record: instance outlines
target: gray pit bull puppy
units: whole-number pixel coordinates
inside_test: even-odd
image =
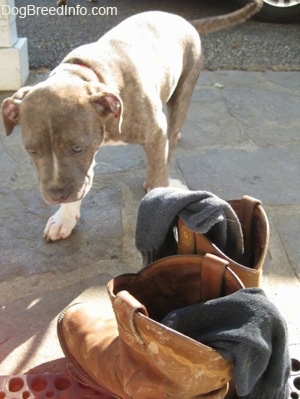
[[[139,144],[144,148],[147,164],[147,171],[144,187],[147,191],[155,187],[168,185],[168,162],[176,146],[177,138],[186,116],[193,92],[202,64],[202,54],[199,34],[222,29],[244,21],[258,11],[262,4],[261,0],[255,0],[239,10],[226,15],[189,22],[179,16],[163,12],[145,12],[128,18],[107,33],[96,42],[78,47],[69,53],[59,66],[54,69],[45,81],[32,87],[24,87],[3,102],[2,113],[6,134],[10,135],[16,125],[21,124],[23,143],[37,171],[43,198],[50,204],[60,204],[58,211],[50,218],[44,231],[45,240],[53,241],[68,237],[79,219],[81,202],[91,188],[96,154],[100,146],[119,142]],[[167,117],[162,110],[166,105]]]

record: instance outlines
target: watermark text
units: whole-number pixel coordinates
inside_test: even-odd
[[[72,6],[63,6],[57,7],[53,6],[48,7],[44,6],[39,6],[27,4],[26,6],[21,6],[19,7],[7,5],[0,5],[0,16],[8,16],[10,15],[17,16],[20,18],[25,18],[29,16],[71,16],[69,15],[78,16],[114,16],[118,15],[117,7],[111,6],[103,6],[88,8],[80,5]]]

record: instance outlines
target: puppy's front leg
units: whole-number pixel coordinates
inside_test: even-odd
[[[55,241],[61,239],[67,238],[71,233],[80,217],[80,208],[82,200],[79,201],[61,204],[59,209],[54,215],[50,217],[45,228],[44,233],[44,238],[48,241]]]
[[[147,173],[146,180],[144,183],[144,188],[147,192],[156,187],[161,187],[168,186],[168,161],[169,143],[165,134],[161,134],[152,141],[143,146],[146,155],[147,163]]]

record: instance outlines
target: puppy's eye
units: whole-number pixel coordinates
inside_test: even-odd
[[[80,146],[75,146],[73,147],[72,148],[72,154],[78,154],[82,152],[83,148]]]

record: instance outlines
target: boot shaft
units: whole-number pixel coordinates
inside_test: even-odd
[[[184,255],[163,258],[144,268],[138,273],[118,276],[108,284],[108,292],[112,302],[118,324],[120,352],[123,354],[118,359],[117,372],[118,378],[126,388],[126,393],[133,398],[153,399],[178,398],[201,398],[224,399],[231,376],[232,365],[215,350],[169,328],[159,322],[170,312],[176,309],[233,293],[244,286],[228,266],[228,262],[211,255],[202,256],[196,255]]]
[[[244,253],[236,260],[223,252],[205,235],[195,233],[179,218],[177,227],[178,229],[178,245],[177,250],[178,254],[201,254],[210,253],[225,259],[229,262],[231,268],[239,277],[242,281],[245,287],[257,287],[261,285],[262,269],[267,253],[269,242],[269,226],[267,217],[260,201],[249,196],[244,196],[239,200],[230,200],[228,202],[236,213],[242,227],[244,242]]]

